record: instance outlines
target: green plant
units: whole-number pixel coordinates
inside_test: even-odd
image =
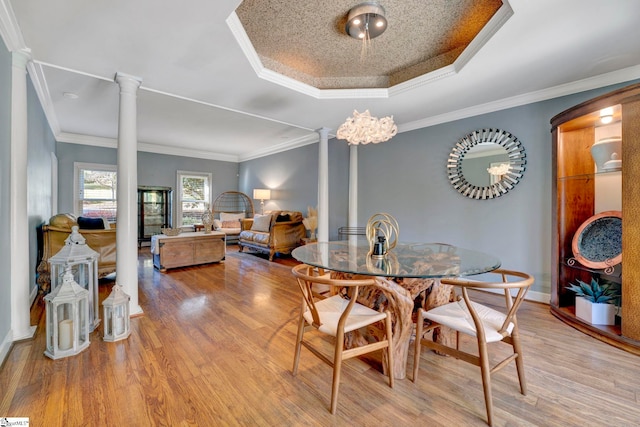
[[[577,280],[578,284],[571,284],[566,288],[576,293],[576,295],[584,298],[593,303],[601,303],[614,304],[619,296],[617,289],[610,284],[599,284],[596,279],[592,278],[590,285],[580,280]]]

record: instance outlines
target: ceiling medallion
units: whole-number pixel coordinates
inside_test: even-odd
[[[376,2],[364,2],[354,7],[349,11],[345,30],[348,35],[362,41],[361,61],[366,56],[366,52],[372,48],[371,43],[371,39],[379,36],[387,29],[387,21],[385,15],[385,10],[381,5]]]
[[[374,143],[375,144],[386,141],[390,139],[397,134],[397,127],[393,120],[393,116],[384,117],[380,119],[371,116],[367,109],[363,114],[354,109],[353,117],[349,117],[337,130],[336,137],[347,141],[351,145]]]

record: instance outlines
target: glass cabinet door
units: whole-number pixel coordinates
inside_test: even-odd
[[[172,227],[171,216],[171,189],[167,187],[140,187],[138,190],[139,214],[139,234],[138,239],[140,244],[145,241],[150,241],[151,236],[161,233],[163,227]]]

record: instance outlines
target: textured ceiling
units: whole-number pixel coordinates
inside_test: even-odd
[[[365,56],[361,55],[363,42],[349,37],[345,32],[346,18],[350,9],[359,3],[347,0],[335,0],[316,2],[269,0],[244,0],[235,11],[263,65],[267,68],[320,89],[387,88],[446,66],[452,64],[502,5],[502,0],[387,0],[379,3],[385,8],[388,28],[382,35],[372,40]]]

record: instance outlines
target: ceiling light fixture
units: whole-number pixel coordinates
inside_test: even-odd
[[[613,107],[607,107],[609,108],[605,108],[600,111],[600,119],[603,124],[608,124],[612,122],[613,120],[613,116],[614,110],[613,112]]]
[[[371,39],[379,36],[387,29],[387,21],[385,15],[385,10],[378,2],[364,2],[354,7],[349,11],[345,30],[348,35],[352,37],[363,41],[361,53],[361,61],[366,55],[367,50],[371,49]]]
[[[349,144],[353,145],[373,143],[375,144],[386,141],[390,139],[397,134],[397,127],[393,120],[393,116],[384,117],[380,119],[371,116],[367,109],[363,114],[354,109],[353,117],[349,117],[338,129],[336,136],[339,139],[347,140]]]

